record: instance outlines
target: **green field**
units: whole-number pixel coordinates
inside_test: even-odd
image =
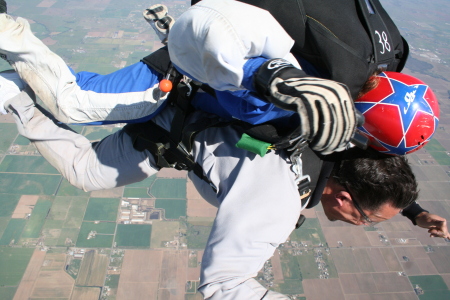
[[[130,198],[150,198],[149,194],[148,193],[148,188],[133,188],[125,187],[123,195],[123,197]]]
[[[206,245],[208,238],[212,228],[212,226],[208,226],[192,225],[188,223],[186,232],[187,238],[187,244],[189,249],[204,249]]]
[[[65,220],[67,216],[71,204],[72,198],[73,197],[55,197],[54,201],[47,219],[50,220]]]
[[[13,300],[15,294],[17,289],[17,287],[0,287],[0,300]]]
[[[100,248],[111,248],[113,242],[116,223],[110,222],[101,222],[97,224],[93,222],[83,222],[80,229],[76,244],[77,247]],[[90,239],[86,239],[91,231],[96,231],[97,233],[95,237]]]
[[[446,152],[442,152],[430,151],[429,152],[437,162],[441,165],[450,165],[450,157]]]
[[[446,150],[439,142],[439,141],[434,138],[435,139],[432,139],[426,144],[424,148],[429,151],[446,151]]]
[[[165,219],[178,219],[183,216],[186,216],[186,200],[166,199],[157,199],[155,202],[155,208],[161,208],[165,210]]]
[[[322,243],[326,243],[325,237],[323,233],[318,218],[307,218],[299,229],[293,231],[290,237],[291,241],[304,242],[309,242],[313,245],[318,245]]]
[[[23,275],[33,253],[35,249],[33,248],[16,248],[0,247],[0,286],[14,286],[18,285]]]
[[[56,169],[47,162],[43,157],[39,156],[10,155],[5,156],[5,157],[0,165],[0,172],[24,173],[33,174],[39,174],[58,175],[59,173]]]
[[[14,144],[22,146],[25,146],[30,145],[30,140],[26,138],[21,135],[18,135],[14,142],[12,143]]]
[[[138,182],[131,184],[127,185],[128,188],[145,188],[147,189],[156,181],[157,177],[158,176],[154,175],[140,182]]]
[[[80,228],[81,225],[83,220],[87,205],[89,198],[77,197],[73,199],[72,199],[70,207],[67,215],[66,220],[63,226],[65,228]]]
[[[12,143],[15,139],[17,136],[17,128],[15,124],[11,123],[0,123],[0,130],[1,134],[0,145],[0,156],[1,156],[5,155],[7,151],[10,147]]]
[[[186,199],[186,179],[172,179],[158,178],[151,187],[150,192],[151,195],[158,199]]]
[[[0,245],[4,245],[2,246],[9,245],[13,239],[16,245],[21,236],[23,230],[26,224],[26,220],[24,219],[10,219],[6,228],[4,231],[2,236],[0,240]]]
[[[151,244],[152,248],[160,248],[164,247],[164,242],[170,241],[174,236],[178,235],[179,229],[180,229],[180,225],[179,221],[153,221],[152,226],[151,240]]]
[[[0,217],[10,217],[14,211],[20,198],[20,195],[4,194],[0,194],[0,208],[1,206],[0,213]]]
[[[91,198],[89,201],[84,218],[84,221],[116,221],[120,199],[116,198]]]
[[[79,228],[63,228],[61,231],[61,232],[56,244],[58,246],[67,246],[66,244],[66,240],[67,238],[71,240],[73,242],[72,243],[68,245],[75,245],[79,234]]]
[[[442,277],[438,275],[424,275],[420,276],[409,276],[409,280],[410,280],[413,286],[418,285],[425,291],[440,290],[448,290],[448,288]]]
[[[117,230],[115,242],[117,243],[117,247],[145,248],[150,248],[150,239],[152,232],[152,225],[126,224],[117,224]]]
[[[419,295],[419,300],[431,300],[450,299],[450,291],[446,284],[441,276],[437,275],[423,275],[421,276],[409,276],[409,279],[414,288],[419,287],[423,290],[423,294]]]
[[[119,283],[120,277],[120,275],[107,275],[107,277],[105,281],[105,286],[109,286],[111,289],[116,288],[117,288]]]
[[[295,280],[285,279],[283,283],[279,284],[277,291],[283,294],[300,294],[304,293],[303,285],[302,284],[301,280]]]
[[[0,239],[3,234],[10,220],[10,218],[8,217],[1,217],[0,220]]]
[[[87,196],[87,198],[90,194],[90,192],[85,192],[81,189],[79,189],[72,185],[65,179],[63,179],[57,192],[57,195],[60,196]]]
[[[52,201],[48,200],[39,199],[34,208],[32,212],[31,216],[26,225],[24,229],[22,234],[22,238],[38,238],[40,234],[41,229],[45,222],[45,220],[49,212],[52,205]]]
[[[61,179],[61,175],[49,175],[27,174],[20,174],[0,173],[0,193],[6,193],[22,195],[52,195],[55,193]]]

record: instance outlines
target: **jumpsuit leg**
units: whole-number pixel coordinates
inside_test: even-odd
[[[122,130],[105,138],[97,143],[92,143],[83,136],[73,131],[64,124],[57,124],[55,120],[36,107],[32,99],[33,95],[32,91],[28,88],[18,95],[6,102],[7,109],[12,113],[18,128],[19,133],[30,140],[36,147],[43,157],[51,163],[70,183],[78,188],[88,191],[113,188],[140,181],[156,173],[159,169],[156,165],[152,155],[146,151],[140,152],[134,149],[131,138]]]
[[[13,68],[17,71],[23,80],[29,84],[36,94],[45,104],[56,118],[63,123],[85,123],[99,121],[122,121],[139,119],[154,113],[165,99],[164,95],[154,95],[160,93],[157,83],[142,91],[131,93],[98,93],[91,91],[84,91],[78,85],[75,77],[62,58],[54,53],[31,33],[29,22],[20,17],[15,20],[7,14],[0,14],[0,54],[4,55]]]

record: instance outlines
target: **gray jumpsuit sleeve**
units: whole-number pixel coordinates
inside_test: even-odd
[[[284,153],[269,153],[263,158],[247,151],[234,147],[239,138],[237,132],[230,127],[209,129],[199,134],[196,140],[195,159],[202,165],[205,172],[218,189],[217,199],[219,208],[204,254],[202,262],[200,289],[206,299],[234,300],[239,299],[290,299],[285,296],[266,289],[253,278],[273,254],[279,244],[284,242],[293,230],[300,214],[301,206],[299,195],[294,180],[294,174],[290,168],[290,163]]]

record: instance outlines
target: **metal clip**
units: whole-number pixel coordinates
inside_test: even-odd
[[[296,175],[295,182],[295,183],[298,187],[300,183],[305,180],[308,182],[312,182],[309,175],[303,175],[302,159],[301,158],[303,150],[297,149],[291,154],[290,159],[292,164],[291,168],[295,175]],[[302,208],[300,209],[304,209],[307,205],[309,201],[309,198],[304,204],[302,200]]]

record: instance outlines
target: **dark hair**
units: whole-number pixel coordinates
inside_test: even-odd
[[[333,173],[338,183],[347,187],[363,209],[374,211],[378,210],[382,204],[388,203],[397,208],[404,209],[416,200],[418,196],[418,184],[405,156],[396,156],[383,154],[373,149],[363,150],[355,147],[344,152],[341,161],[336,163]]]

